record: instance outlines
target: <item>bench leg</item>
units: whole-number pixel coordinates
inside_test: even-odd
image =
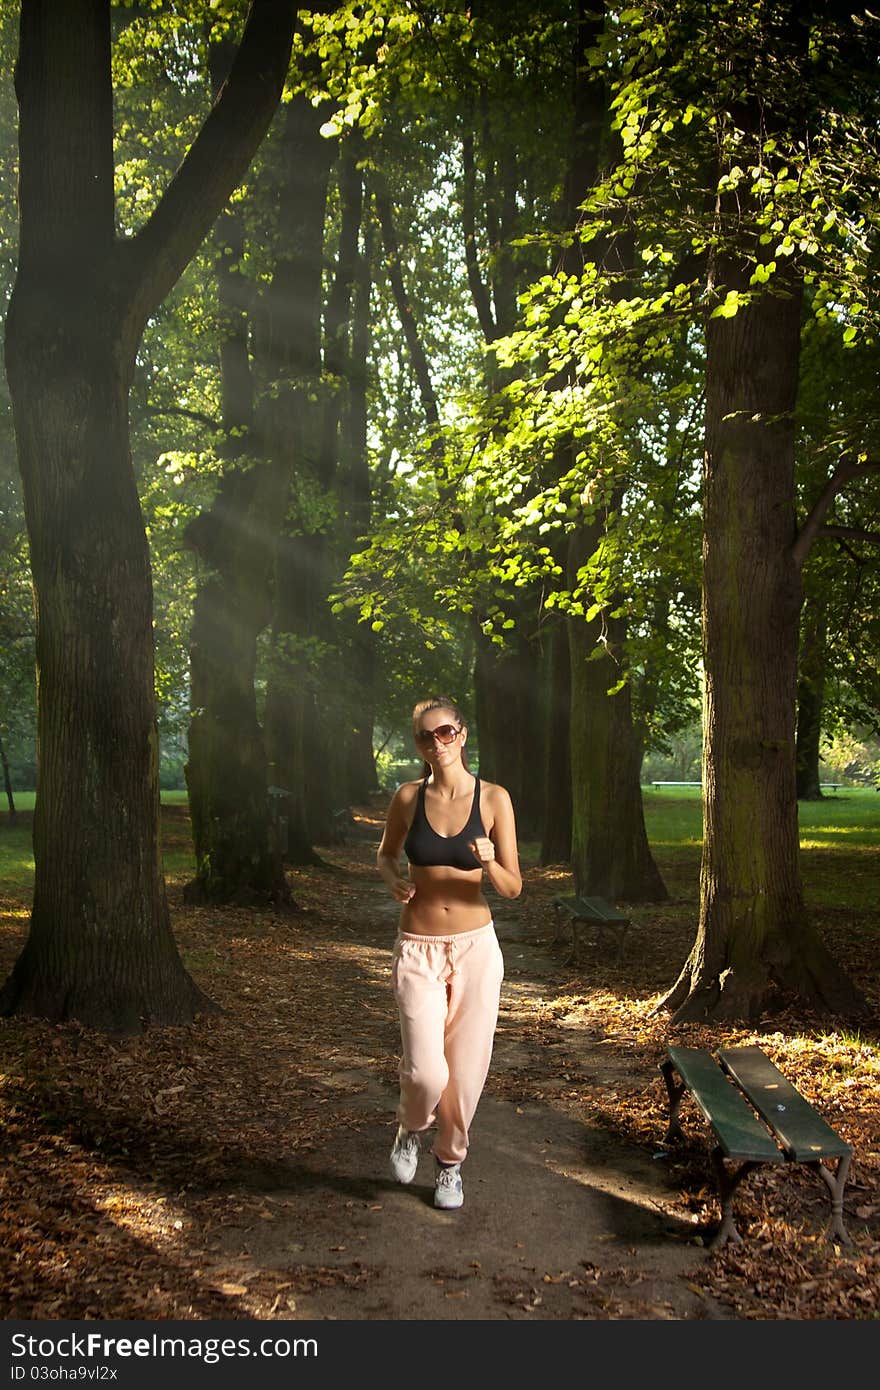
[[[580,966],[582,960],[581,953],[581,932],[582,924],[576,919],[571,922],[572,943],[569,961],[575,966]]]
[[[809,1165],[816,1168],[827,1185],[831,1196],[831,1216],[825,1230],[826,1239],[836,1238],[849,1247],[853,1243],[847,1232],[843,1223],[843,1193],[851,1160],[851,1154],[845,1154],[838,1159],[836,1170],[834,1174],[821,1160]]]
[[[572,942],[570,951],[564,964],[578,966],[581,964],[581,932],[586,929],[586,923],[581,919],[574,918],[571,922]]]
[[[664,1143],[670,1143],[677,1139],[683,1139],[683,1135],[678,1118],[679,1105],[686,1089],[683,1083],[676,1084],[673,1079],[675,1069],[671,1061],[667,1059],[659,1065],[666,1086],[669,1103],[669,1123],[664,1139]]]
[[[566,925],[566,921],[563,909],[558,904],[554,904],[554,909],[555,919],[554,942],[558,943],[567,939]]]
[[[711,1157],[717,1180],[721,1209],[721,1224],[709,1247],[713,1250],[721,1248],[729,1241],[740,1244],[743,1240],[736,1227],[733,1214],[733,1197],[738,1185],[758,1163],[750,1161],[744,1162],[738,1169],[729,1170],[725,1167],[723,1151],[719,1146],[712,1150]],[[669,1102],[669,1125],[663,1141],[668,1143],[684,1137],[678,1117],[679,1107],[687,1088],[682,1082],[676,1083],[674,1064],[668,1058],[659,1065],[666,1085]]]
[[[618,929],[618,940],[616,956],[617,964],[622,961],[628,928],[628,924],[622,924]]]
[[[599,951],[604,951],[609,933],[611,938],[611,944],[615,947],[614,958],[616,963],[620,963],[622,957],[625,939],[626,926],[607,922],[597,918],[595,923],[596,929],[596,944]]]
[[[737,1244],[743,1242],[735,1224],[733,1213],[733,1196],[739,1184],[758,1164],[752,1161],[746,1161],[738,1169],[728,1170],[724,1164],[723,1152],[720,1147],[716,1147],[711,1155],[718,1182],[722,1219],[718,1230],[709,1248],[715,1250],[723,1247],[729,1240]]]

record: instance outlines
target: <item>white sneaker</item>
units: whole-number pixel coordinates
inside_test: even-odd
[[[396,1181],[407,1185],[415,1178],[420,1149],[419,1132],[406,1130],[401,1124],[398,1129],[390,1155],[390,1162],[392,1174]]]
[[[445,1167],[437,1163],[434,1200],[435,1207],[445,1209],[457,1209],[463,1205],[463,1189],[459,1163]]]

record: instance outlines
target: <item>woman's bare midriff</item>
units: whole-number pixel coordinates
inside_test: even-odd
[[[409,872],[416,889],[414,896],[403,906],[399,925],[401,931],[427,935],[448,935],[475,930],[490,923],[492,914],[482,890],[482,870],[466,871],[444,866],[411,866]]]

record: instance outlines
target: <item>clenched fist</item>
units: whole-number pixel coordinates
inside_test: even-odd
[[[495,860],[495,850],[492,842],[487,836],[480,836],[469,842],[469,847],[482,866],[484,866]]]
[[[402,903],[407,903],[414,896],[416,889],[413,883],[399,876],[390,886],[392,894],[396,900]]]

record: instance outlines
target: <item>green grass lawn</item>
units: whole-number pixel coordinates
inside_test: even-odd
[[[838,908],[872,912],[877,909],[880,868],[880,793],[871,788],[849,788],[826,794],[820,802],[799,802],[798,810],[804,895],[807,907]],[[662,869],[679,880],[697,881],[702,833],[701,793],[699,788],[643,788],[647,837]]]
[[[803,849],[846,845],[880,846],[880,793],[872,788],[848,788],[825,794],[820,802],[799,802],[799,819]],[[701,792],[699,787],[656,788],[647,786],[643,791],[646,826],[652,844],[674,845],[699,844],[702,836]]]
[[[873,911],[877,906],[878,854],[880,850],[880,794],[872,789],[840,789],[819,802],[800,802],[799,809],[804,884],[808,902],[829,906],[844,906]],[[702,831],[700,788],[643,788],[646,827],[651,845],[661,867],[694,882],[698,874]],[[25,896],[30,893],[34,869],[30,822],[12,826],[5,810],[0,812],[0,891]],[[163,835],[165,869],[168,874],[190,873],[194,864],[187,822],[176,816],[165,824]],[[162,792],[162,803],[170,808],[186,806],[186,791]],[[520,846],[525,865],[537,862],[539,846],[528,843]],[[34,793],[23,792],[16,795],[16,807],[23,812],[33,809]]]
[[[4,804],[0,817],[0,891],[21,896],[30,894],[33,879],[34,865],[30,818],[24,823],[12,824]],[[163,861],[167,875],[193,872],[195,864],[191,840],[188,834],[181,834],[182,826],[178,823],[170,826],[166,824],[163,834]],[[15,792],[14,797],[17,812],[32,812],[36,795],[33,791]],[[186,805],[187,791],[162,791],[161,803],[170,807]]]
[[[35,802],[35,791],[14,791],[14,800],[17,811],[33,811]],[[162,790],[161,795],[161,800],[163,804],[173,805],[186,804],[188,797],[186,789],[180,790]],[[4,796],[0,802],[0,824],[4,820],[6,813],[6,800]]]

